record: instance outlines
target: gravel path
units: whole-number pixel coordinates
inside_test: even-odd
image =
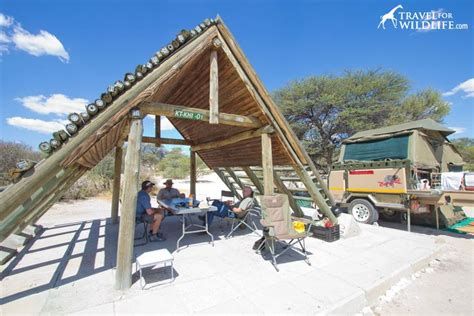
[[[465,238],[460,235],[448,234],[439,237],[446,243],[446,251],[433,260],[428,267],[413,275],[409,278],[405,278],[401,280],[381,297],[378,304],[364,309],[362,314],[389,315],[411,314],[422,315],[474,315],[474,239]],[[422,227],[413,227],[416,231],[428,234],[439,234],[436,230]],[[397,225],[390,222],[389,226],[393,227]]]

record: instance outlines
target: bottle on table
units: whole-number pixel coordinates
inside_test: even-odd
[[[190,194],[189,197],[189,207],[193,208],[191,207],[193,207],[193,202],[194,198],[193,194]]]

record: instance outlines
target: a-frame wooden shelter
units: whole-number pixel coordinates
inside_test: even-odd
[[[127,75],[124,81],[116,83],[96,101],[96,114],[86,123],[84,117],[78,124],[78,130],[60,144],[51,142],[52,152],[19,181],[0,194],[0,242],[12,234],[20,233],[27,226],[34,223],[61,197],[64,191],[115,148],[116,156],[114,187],[112,206],[112,220],[117,222],[122,158],[121,145],[128,140],[127,152],[124,163],[124,194],[121,210],[116,279],[116,288],[127,289],[131,284],[131,270],[136,197],[139,179],[140,149],[141,143],[190,145],[191,149],[191,193],[195,193],[195,154],[199,155],[206,164],[216,172],[229,189],[237,195],[244,185],[250,185],[260,194],[271,194],[277,191],[288,195],[291,206],[296,216],[303,215],[293,196],[307,193],[297,198],[315,202],[322,213],[336,223],[336,219],[331,211],[332,199],[317,170],[280,111],[274,103],[224,22],[219,17],[215,20],[206,20],[191,31],[182,31],[175,40],[160,50],[147,64],[137,67],[136,73]],[[185,140],[160,138],[160,116],[166,116],[181,134]],[[153,114],[156,118],[156,137],[142,137],[142,117]]]

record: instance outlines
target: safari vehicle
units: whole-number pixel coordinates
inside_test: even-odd
[[[410,214],[417,214],[413,219],[422,223],[439,225],[439,218],[445,226],[450,226],[465,218],[464,212],[455,206],[474,206],[474,192],[460,190],[463,186],[461,180],[447,189],[442,182],[446,176],[461,173],[459,179],[463,179],[463,158],[447,138],[453,131],[430,119],[426,119],[408,123],[360,132],[347,139],[343,143],[338,162],[332,165],[328,181],[328,186],[338,206],[347,207],[348,212],[359,222],[366,223],[376,222],[380,216],[390,220],[407,220],[410,224]]]

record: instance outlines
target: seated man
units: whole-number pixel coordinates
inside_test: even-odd
[[[185,196],[186,195],[180,193],[178,189],[172,188],[173,183],[171,179],[169,179],[164,182],[165,188],[160,189],[159,194],[158,192],[157,199],[160,200],[170,200],[176,198],[184,198]]]
[[[153,190],[154,183],[147,180],[142,183],[142,190],[138,192],[137,200],[136,213],[136,217],[141,220],[147,223],[152,225],[150,241],[165,241],[166,239],[159,231],[160,225],[164,217],[164,213],[163,210],[151,207],[150,198],[149,193]]]
[[[243,189],[243,199],[239,202],[233,205],[228,202],[224,202],[217,200],[213,201],[212,205],[217,207],[217,211],[213,212],[207,212],[208,224],[210,226],[213,220],[214,216],[236,218],[234,217],[240,218],[244,216],[249,209],[253,206],[254,202],[253,193],[254,193],[251,187],[245,186]],[[202,219],[204,220],[204,216]]]

